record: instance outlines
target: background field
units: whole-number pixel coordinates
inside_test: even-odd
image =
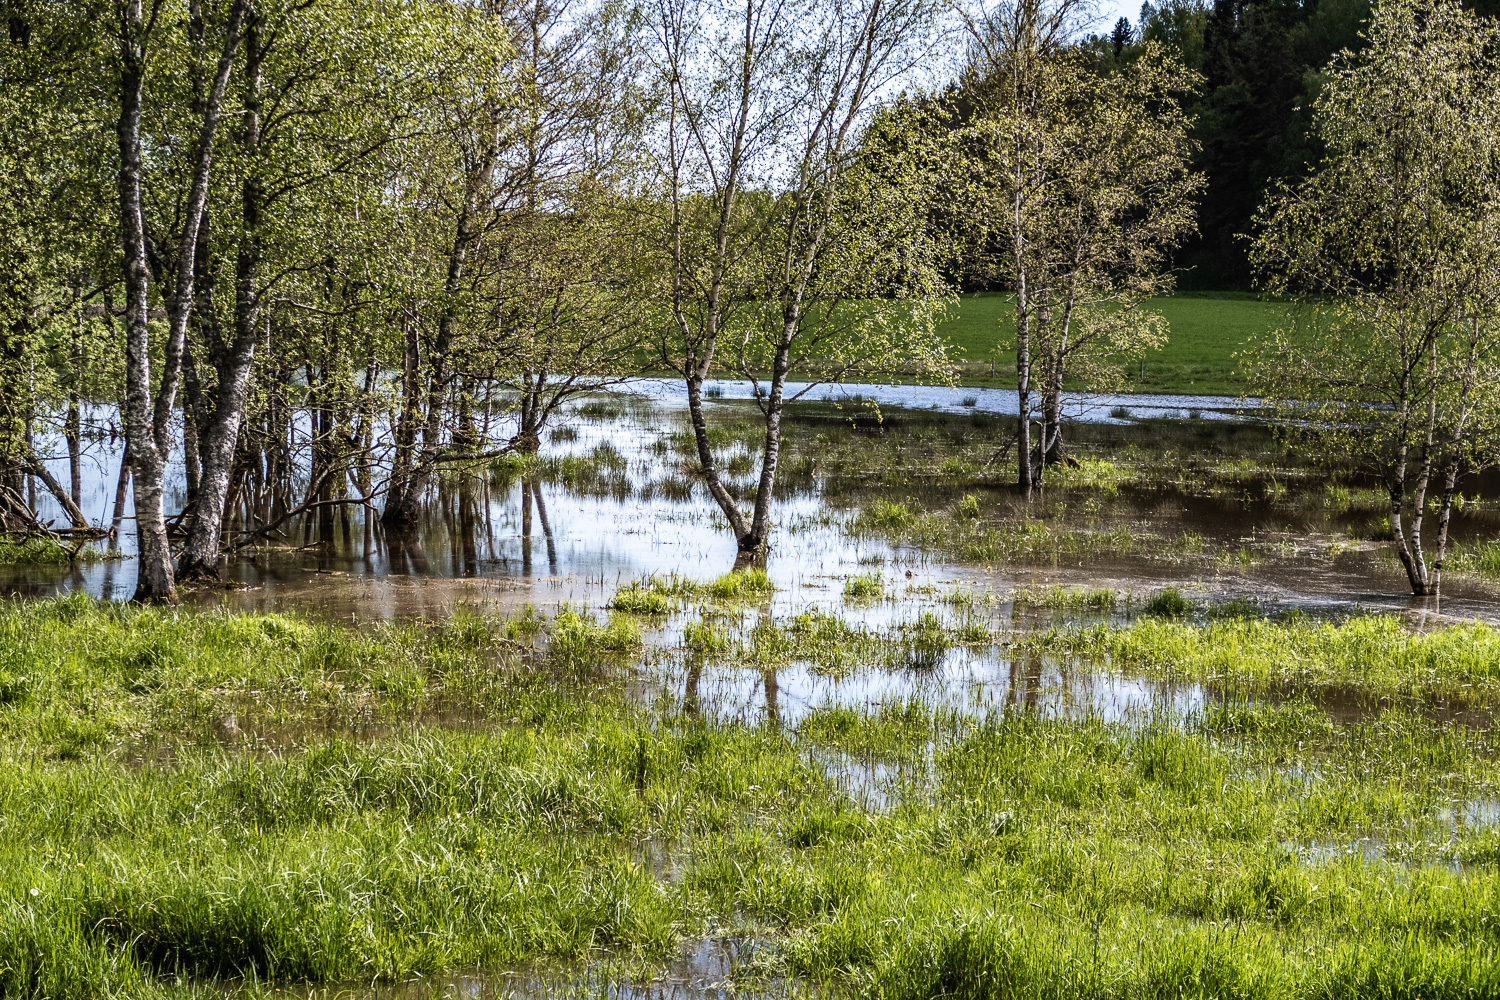
[[[1170,325],[1168,343],[1161,351],[1148,353],[1142,366],[1131,366],[1126,387],[1128,391],[1236,395],[1246,390],[1236,354],[1245,350],[1253,338],[1280,325],[1286,306],[1245,293],[1183,293],[1155,300],[1150,304],[1164,315]],[[1012,314],[1011,297],[997,292],[966,296],[953,309],[940,330],[963,350],[965,362],[964,384],[1008,386],[1014,381]]]

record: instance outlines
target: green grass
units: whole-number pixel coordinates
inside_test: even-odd
[[[1257,336],[1275,329],[1282,321],[1285,306],[1242,293],[1183,293],[1150,301],[1150,307],[1162,313],[1169,323],[1169,341],[1161,351],[1148,354],[1143,366],[1133,365],[1126,373],[1126,391],[1171,393],[1240,395],[1246,388],[1234,356]],[[1010,297],[995,292],[964,296],[939,330],[961,349],[968,364],[963,381],[967,384],[989,384],[988,369],[993,358],[997,383],[1013,385],[1014,365],[1013,330],[1002,326],[1014,322]]]
[[[1491,580],[1500,579],[1500,540],[1483,540],[1472,543],[1454,545],[1444,563],[1445,570],[1462,574],[1471,574]],[[1383,526],[1385,538],[1393,537],[1388,515]]]
[[[1120,598],[1110,588],[1065,588],[1060,585],[1053,585],[1049,587],[1021,587],[1012,591],[1010,597],[1016,605],[1026,607],[1038,607],[1058,610],[1108,612],[1115,610]]]
[[[1194,609],[1194,604],[1182,594],[1178,587],[1173,586],[1166,588],[1155,594],[1143,603],[1144,614],[1162,618],[1181,618],[1191,614]]]
[[[1147,393],[1241,395],[1247,388],[1235,355],[1245,350],[1257,337],[1282,325],[1286,306],[1245,292],[1182,292],[1150,301],[1149,306],[1168,319],[1169,341],[1162,350],[1148,354],[1143,361],[1123,367],[1123,391]],[[953,344],[959,369],[957,383],[966,386],[1013,388],[1015,366],[1012,298],[1000,292],[962,295],[938,325],[938,333]],[[890,376],[883,381],[902,382],[911,379]],[[729,443],[727,437],[715,442],[714,447]],[[849,384],[870,380],[852,377]],[[651,375],[667,375],[660,371],[650,371]]]
[[[586,455],[551,455],[508,453],[489,460],[489,471],[498,483],[508,484],[517,479],[524,478],[560,484],[575,492],[583,495],[624,497],[629,494],[630,486],[626,473],[628,462],[609,442],[603,442]]]
[[[1101,625],[1017,638],[1022,646],[1066,652],[1122,670],[1141,672],[1170,679],[1203,682],[1242,692],[1271,694],[1288,690],[1317,691],[1346,695],[1368,704],[1383,698],[1473,706],[1500,706],[1500,632],[1481,624],[1456,625],[1419,634],[1408,630],[1397,617],[1364,615],[1339,624],[1296,618],[1278,622],[1249,617],[1237,609],[1202,626],[1178,620],[1194,606],[1170,587],[1147,603],[1146,610],[1153,615],[1121,627]]]
[[[72,562],[76,557],[72,550],[54,541],[47,539],[31,538],[18,540],[9,538],[0,537],[0,565],[55,564]]]
[[[854,600],[871,600],[884,597],[886,589],[884,579],[879,571],[851,576],[845,580],[843,588],[844,598]]]
[[[750,568],[728,573],[712,581],[702,583],[672,574],[663,576],[654,575],[632,583],[616,592],[609,604],[611,610],[627,614],[651,617],[671,613],[687,606],[691,601],[705,601],[729,605],[759,602],[774,594],[775,588],[764,569]]]
[[[77,599],[0,604],[0,664],[18,693],[0,705],[0,997],[173,996],[214,977],[252,977],[255,996],[295,986],[573,961],[650,971],[698,937],[756,941],[755,968],[735,977],[736,992],[780,994],[789,978],[803,991],[853,997],[1260,998],[1473,997],[1500,991],[1500,832],[1465,818],[1464,803],[1500,796],[1500,750],[1489,730],[1435,722],[1432,708],[1453,690],[1499,691],[1500,639],[1483,625],[1413,635],[1389,618],[1337,624],[1161,621],[1039,638],[1036,654],[1095,656],[1154,677],[1253,678],[1290,698],[1212,702],[1200,716],[1045,718],[1016,709],[954,711],[917,700],[814,707],[794,729],[685,712],[674,701],[631,698],[637,671],[658,668],[628,619],[600,621],[575,611],[501,619],[475,615],[361,632],[293,617],[107,607]],[[876,634],[821,611],[779,622],[735,614],[687,623],[688,657],[709,653],[761,675],[812,647],[876,650],[951,646],[965,625],[925,612]],[[1316,703],[1328,683],[1354,683],[1413,703],[1336,724]],[[879,806],[841,789],[862,772],[882,790]],[[269,753],[260,733],[300,724],[303,737]],[[358,740],[351,725],[387,719],[389,735]],[[217,721],[237,711],[246,732],[230,740]],[[462,729],[432,723],[437,708],[470,720]],[[859,669],[909,669],[901,655]]]
[[[1145,549],[1147,540],[1123,526],[1074,527],[1031,518],[988,523],[965,516],[964,512],[922,511],[911,500],[900,502],[875,499],[863,507],[850,524],[855,535],[871,535],[927,551],[940,552],[966,562],[993,563],[1049,563],[1064,558],[1101,558],[1134,554]]]

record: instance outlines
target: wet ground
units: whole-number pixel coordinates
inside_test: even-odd
[[[619,586],[655,573],[711,580],[733,564],[734,544],[720,514],[690,475],[672,439],[686,432],[685,408],[671,385],[645,381],[626,394],[584,404],[559,420],[541,455],[580,463],[579,475],[498,476],[481,471],[447,483],[436,495],[427,522],[409,539],[388,538],[358,510],[320,526],[296,524],[274,544],[245,552],[230,563],[231,589],[195,591],[196,602],[262,611],[289,609],[359,619],[444,615],[462,603],[503,612],[528,604],[602,606]],[[964,565],[847,530],[860,505],[872,497],[923,496],[922,482],[830,492],[826,474],[795,478],[783,472],[768,570],[777,587],[776,610],[836,603],[845,576],[876,570],[913,586],[962,587],[1000,596],[1017,586],[1084,585],[1139,593],[1177,584],[1208,600],[1244,597],[1310,611],[1369,608],[1451,619],[1500,620],[1500,593],[1487,585],[1450,577],[1442,603],[1412,600],[1387,545],[1358,539],[1369,512],[1340,516],[1285,505],[1246,489],[1125,488],[1098,495],[1082,490],[1052,492],[1036,506],[1060,523],[1117,526],[1161,540],[1152,552],[994,567]],[[793,409],[790,436],[796,436],[800,411],[806,434],[847,439],[857,448],[882,449],[887,436],[860,432],[861,399],[879,399],[884,426],[961,426],[1015,402],[1004,391],[901,386],[820,387],[813,395],[838,402]],[[0,593],[39,595],[80,589],[104,599],[123,599],[134,590],[133,536],[126,519],[116,548],[75,566],[0,566]],[[1075,422],[1127,424],[1148,416],[1241,420],[1242,402],[1221,397],[1090,397],[1071,400]],[[110,523],[120,445],[101,433],[86,455],[83,510],[98,524]],[[752,416],[747,383],[715,385],[719,415]],[[989,503],[1006,503],[1008,468],[1001,459],[970,487]],[[183,501],[180,464],[169,472],[169,504]],[[88,414],[95,428],[109,428],[107,410]],[[1315,472],[1292,490],[1317,488]]]
[[[746,981],[745,970],[753,966],[759,946],[753,941],[730,937],[691,940],[680,954],[650,975],[633,976],[582,974],[575,969],[468,970],[392,983],[365,984],[361,983],[321,986],[304,994],[288,991],[297,1000],[473,1000],[511,1000],[515,998],[595,998],[599,1000],[728,1000],[735,997],[775,998],[793,995],[785,986]]]
[[[859,511],[874,498],[981,497],[985,516],[1002,523],[1014,509],[1004,467],[955,474],[951,481],[856,485],[813,462],[810,471],[785,477],[768,571],[775,596],[734,613],[739,630],[817,609],[874,634],[895,635],[927,615],[982,629],[988,640],[948,645],[930,661],[904,669],[827,670],[806,659],[767,669],[692,656],[683,632],[700,608],[664,616],[644,628],[651,653],[630,678],[642,695],[683,711],[797,729],[819,711],[913,703],[970,717],[1006,711],[1125,724],[1194,719],[1219,695],[1199,685],[1166,683],[1084,667],[1063,658],[1013,654],[1002,642],[1006,633],[1127,619],[1147,596],[1174,585],[1200,606],[1245,599],[1262,614],[1296,611],[1336,617],[1371,610],[1401,613],[1417,628],[1458,620],[1500,621],[1500,590],[1480,580],[1452,579],[1443,602],[1411,600],[1386,544],[1366,538],[1369,510],[1324,509],[1295,500],[1322,487],[1317,473],[1301,469],[1288,497],[1255,480],[1051,490],[1038,507],[1052,523],[1081,530],[1125,530],[1144,541],[1132,551],[1038,561],[963,563],[858,529]],[[655,574],[713,581],[734,561],[734,541],[677,448],[686,417],[676,390],[652,383],[624,397],[580,406],[553,430],[535,467],[481,470],[443,484],[416,536],[393,540],[359,514],[316,525],[294,525],[285,537],[230,562],[231,587],[190,592],[190,601],[240,610],[293,611],[340,619],[437,618],[461,608],[508,616],[530,604],[550,613],[565,604],[601,615],[618,589]],[[713,938],[692,942],[679,958],[649,975],[539,970],[459,973],[393,984],[320,986],[306,996],[396,1000],[572,995],[651,999],[784,994],[783,986],[740,981],[755,961],[754,941]],[[878,451],[891,446],[891,428],[938,427],[960,441],[974,419],[1005,412],[1014,395],[993,390],[868,387],[822,392],[823,401],[792,421],[789,437],[815,447]],[[389,721],[343,714],[317,725],[284,724],[252,703],[219,723],[223,743],[276,753],[335,735],[376,740],[395,731]],[[127,598],[135,584],[128,529],[117,553],[70,567],[0,567],[0,592],[34,595],[80,590],[105,599]],[[1071,402],[1074,420],[1122,426],[1144,419],[1247,420],[1233,399],[1092,397]],[[878,810],[923,778],[921,762],[895,762],[809,745],[808,750],[857,802]],[[90,460],[84,510],[105,524],[110,516],[119,449],[100,439]],[[1400,846],[1368,840],[1286,845],[1307,864],[1400,858]],[[1115,610],[1047,609],[1026,595],[1051,587],[1107,589],[1119,597]],[[1500,819],[1496,799],[1476,798],[1453,805],[1453,828],[1493,827]],[[714,386],[720,416],[746,416],[747,385]],[[470,715],[434,708],[409,724],[464,728],[480,724]],[[853,576],[879,577],[882,595],[866,601],[849,597],[844,585]],[[1492,511],[1481,503],[1459,527],[1471,535],[1493,532]],[[731,440],[722,456],[730,470],[751,468],[753,455]],[[877,432],[859,421],[866,399],[883,408]],[[133,756],[145,762],[163,748],[146,746]]]

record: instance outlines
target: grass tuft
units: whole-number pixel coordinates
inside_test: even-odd
[[[1162,618],[1183,618],[1193,613],[1195,606],[1191,600],[1185,597],[1177,587],[1171,586],[1160,591],[1145,601],[1141,609],[1147,615]]]
[[[751,601],[758,600],[774,593],[775,588],[764,569],[752,568],[725,574],[707,585],[706,592],[710,598],[723,601]]]
[[[884,597],[886,588],[882,573],[874,572],[852,576],[846,579],[843,588],[843,594],[845,598],[853,600],[872,600]]]

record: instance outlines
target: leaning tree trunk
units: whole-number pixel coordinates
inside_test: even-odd
[[[689,361],[685,368],[685,381],[687,389],[689,412],[699,459],[701,474],[706,487],[728,521],[737,541],[736,570],[749,563],[743,562],[740,555],[752,533],[751,524],[745,518],[736,501],[724,485],[709,442],[706,415],[704,410],[702,390],[707,362],[695,365]]]
[[[766,428],[763,443],[762,466],[749,531],[737,534],[736,570],[765,567],[768,555],[769,518],[779,460],[781,425],[785,401],[785,382],[788,374],[791,344],[800,324],[799,310],[793,305],[785,314],[783,330],[773,362],[772,379],[764,410]]]
[[[1031,422],[1031,317],[1025,244],[1024,201],[1020,184],[1016,185],[1013,208],[1012,230],[1016,288],[1016,346],[1018,409],[1017,447],[1018,455],[1018,491],[1023,499],[1031,500],[1036,486],[1032,459]]]
[[[235,340],[228,348],[212,336],[212,359],[218,376],[213,413],[197,444],[201,466],[194,512],[177,567],[178,578],[212,580],[220,578],[220,555],[224,515],[247,398],[249,379],[254,361],[261,308],[259,283],[262,248],[263,195],[259,173],[253,168],[259,153],[261,110],[261,67],[264,55],[259,36],[258,16],[252,11],[246,17],[244,44],[246,54],[244,111],[239,136],[241,152],[251,167],[241,189],[242,237],[236,261]]]

